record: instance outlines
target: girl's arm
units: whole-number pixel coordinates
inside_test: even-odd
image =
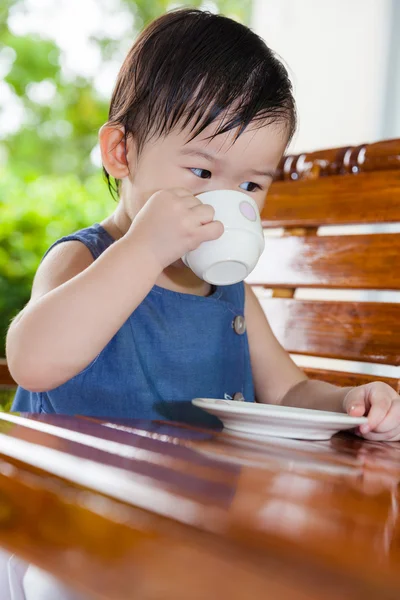
[[[351,388],[342,388],[320,381],[309,380],[279,343],[274,335],[258,300],[251,288],[246,285],[246,296],[245,313],[256,396],[258,402],[270,404],[278,404],[339,412],[344,412],[344,399]]]
[[[56,246],[41,264],[35,278],[31,299],[28,304],[12,323],[7,336],[7,359],[10,372],[18,384],[32,391],[42,391],[56,387],[79,373],[97,356],[151,289],[161,270],[149,253],[144,261],[142,246],[134,240],[126,236],[109,247],[95,262],[86,247],[80,242],[71,241]]]

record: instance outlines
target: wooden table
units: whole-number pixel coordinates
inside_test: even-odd
[[[244,445],[221,433],[158,422],[104,422],[83,418],[32,415],[24,417],[2,414],[0,420],[0,546],[49,571],[88,598],[150,600],[261,599],[275,600],[400,599],[400,540],[398,490],[400,475],[400,443],[369,443],[348,435],[339,435],[324,443],[273,439],[262,445]]]

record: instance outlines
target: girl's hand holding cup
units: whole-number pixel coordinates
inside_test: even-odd
[[[167,190],[160,190],[153,194],[136,216],[127,235],[132,235],[136,239],[140,238],[147,247],[150,254],[154,256],[160,267],[161,271],[182,257],[187,253],[196,249],[204,242],[218,239],[224,233],[224,228],[221,222],[214,221],[215,209],[209,205],[204,204],[189,191],[183,188],[176,188]]]

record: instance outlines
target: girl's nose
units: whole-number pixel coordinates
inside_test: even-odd
[[[218,182],[216,178],[212,178],[214,179],[210,180],[208,185],[204,185],[202,190],[202,194],[204,192],[222,190],[230,190],[243,191],[238,188],[237,183],[225,179],[223,180],[218,180]]]

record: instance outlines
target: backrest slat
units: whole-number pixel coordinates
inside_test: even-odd
[[[295,181],[299,179],[315,179],[320,177],[381,171],[394,170],[400,169],[400,139],[392,139],[369,144],[364,144],[352,147],[351,146],[322,150],[310,153],[305,153],[298,155],[288,155],[283,158],[279,166],[276,179],[284,181]]]
[[[9,372],[6,362],[6,360],[0,358],[0,386],[15,386],[15,383]]]
[[[327,225],[335,225],[361,223],[400,222],[400,171],[388,171],[355,175],[323,177],[313,180],[303,180],[291,182],[274,182],[269,192],[266,204],[261,216],[264,227],[305,227]]]
[[[265,251],[259,263],[247,281],[254,285],[263,285],[272,288],[276,287],[293,288],[307,287],[320,288],[371,289],[400,290],[400,270],[398,266],[400,255],[400,234],[375,234],[371,235],[336,236],[309,236],[267,237]]]
[[[261,303],[276,336],[283,346],[291,353],[302,354],[323,357],[387,364],[400,366],[400,344],[390,324],[400,322],[400,304],[391,303],[317,301],[277,298],[265,298]]]
[[[393,388],[398,394],[400,391],[400,383],[399,379],[391,377],[386,377],[371,375],[364,373],[343,372],[339,371],[318,369],[309,367],[303,369],[307,376],[311,379],[323,380],[329,383],[343,387],[352,387],[367,384],[376,381],[380,381],[385,383]]]

